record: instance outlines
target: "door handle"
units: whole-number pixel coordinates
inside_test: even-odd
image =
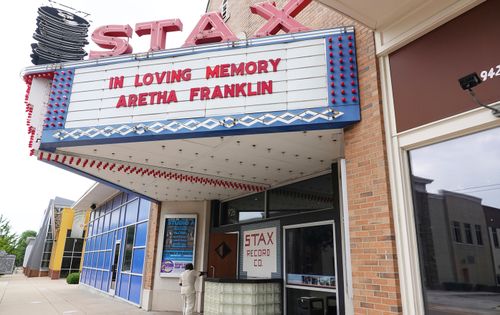
[[[211,265],[210,268],[212,271],[212,278],[215,278],[215,270],[216,270],[215,266]]]

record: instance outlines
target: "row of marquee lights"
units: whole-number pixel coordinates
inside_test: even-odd
[[[292,33],[311,30],[294,19],[294,17],[313,1],[311,0],[290,0],[279,10],[274,2],[264,2],[253,4],[250,8],[251,12],[264,18],[267,22],[258,29],[253,37],[263,37],[276,34],[281,30],[287,33]],[[91,37],[94,43],[100,47],[109,50],[103,51],[90,51],[89,59],[122,55],[132,53],[133,49],[128,40],[133,35],[132,26],[128,25],[107,25],[99,27],[94,31]],[[228,28],[219,12],[210,12],[203,15],[184,43],[183,47],[229,41],[238,41],[237,36]],[[165,49],[166,39],[167,32],[182,31],[183,25],[179,19],[167,19],[163,20],[137,23],[135,26],[135,32],[138,36],[151,35],[150,51],[156,51]]]
[[[268,186],[245,183],[223,179],[207,177],[178,171],[160,169],[142,166],[136,166],[125,163],[111,162],[107,162],[94,159],[67,155],[58,153],[54,153],[38,151],[38,159],[44,161],[56,163],[74,168],[80,167],[83,168],[93,168],[100,171],[101,170],[112,172],[120,172],[126,174],[134,174],[140,176],[147,176],[182,182],[188,182],[203,185],[228,189],[234,189],[252,192],[260,192],[265,190]]]

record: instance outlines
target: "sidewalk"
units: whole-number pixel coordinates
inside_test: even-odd
[[[66,314],[76,315],[83,314],[138,314],[179,315],[182,313],[170,312],[147,312],[135,306],[120,300],[81,288],[77,285],[67,285],[64,279],[58,280],[51,280],[47,277],[35,278],[27,278],[21,273],[17,273],[12,275],[5,275],[0,277],[0,314],[4,315],[30,315],[35,314],[39,315]]]

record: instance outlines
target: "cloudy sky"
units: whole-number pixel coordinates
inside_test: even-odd
[[[500,208],[500,127],[490,130],[418,149],[411,152],[411,162],[414,175],[434,180],[434,182],[427,186],[427,191],[435,193],[442,189],[470,195],[482,198],[482,204]]]
[[[31,65],[30,59],[32,36],[36,26],[37,8],[43,5],[51,5],[48,1],[25,0],[9,2],[9,6],[0,11],[0,22],[2,33],[1,66],[2,106],[2,125],[0,157],[0,171],[2,182],[0,192],[1,201],[0,212],[9,220],[15,232],[19,233],[28,229],[38,230],[42,214],[50,199],[56,196],[76,200],[92,185],[92,181],[38,161],[33,157],[29,157],[27,129],[25,124],[24,97],[26,86],[19,75],[22,69]],[[150,0],[134,1],[130,0],[112,1],[82,0],[61,0],[60,3],[91,14],[87,19],[92,20],[89,34],[98,26],[109,24],[128,24],[134,27],[136,23],[173,18],[180,18],[184,27],[183,32],[168,33],[167,38],[167,48],[180,47],[206,8],[207,0],[157,1]],[[135,52],[147,51],[149,45],[149,36],[140,38],[135,35],[131,40]],[[99,49],[91,44],[90,49]]]

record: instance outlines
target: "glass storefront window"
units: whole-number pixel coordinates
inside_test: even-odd
[[[287,284],[307,285],[322,287],[335,288],[335,282],[334,249],[333,233],[333,229],[332,225],[321,225],[316,226],[288,229],[286,231],[286,260]]]
[[[286,313],[290,315],[301,314],[337,314],[336,293],[336,281],[333,224],[325,224],[321,225],[286,228],[285,237],[285,265],[286,276],[285,280],[286,298]]]
[[[495,309],[500,303],[500,253],[497,234],[500,230],[500,127],[410,151],[414,210],[424,293],[427,314],[485,314]]]
[[[334,204],[334,197],[332,179],[331,174],[327,174],[274,189],[268,191],[269,202],[268,209],[270,217],[273,217],[314,210],[327,209],[333,208]]]
[[[233,200],[226,202],[222,204],[222,224],[232,224],[244,222],[253,220],[257,220],[265,218],[265,197],[264,192],[260,193]]]
[[[336,183],[331,173],[304,180],[286,185],[259,193],[228,201],[221,203],[220,211],[220,219],[216,225],[222,225],[235,224],[297,214],[317,210],[338,209],[339,196],[338,191],[338,183]]]
[[[128,226],[126,229],[126,237],[124,249],[124,254],[122,266],[122,271],[130,271],[131,267],[132,255],[133,244],[135,233],[135,225],[131,225],[133,226]]]

